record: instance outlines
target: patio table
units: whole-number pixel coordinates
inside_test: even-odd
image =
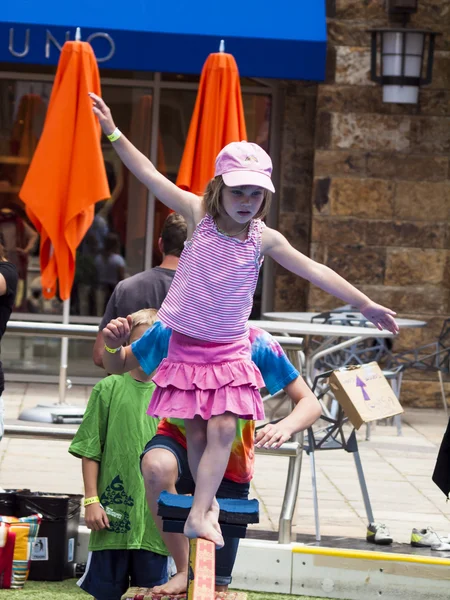
[[[313,352],[306,354],[305,367],[305,376],[310,386],[313,384],[314,367],[316,362],[321,358],[369,338],[393,338],[393,334],[386,330],[380,331],[374,327],[366,327],[305,322],[265,320],[258,321],[257,320],[248,322],[254,326],[259,327],[273,334],[283,334],[285,335],[303,337],[307,339],[311,337],[324,337],[323,343]],[[342,342],[335,344],[337,338],[347,338]]]
[[[280,321],[310,323],[312,318],[317,317],[322,313],[316,312],[267,312],[262,316],[266,319]],[[426,326],[427,321],[405,318],[396,318],[396,321],[400,329],[407,328],[422,327]],[[364,316],[360,312],[350,310],[343,313],[336,312],[336,318],[343,314],[348,314],[355,315],[356,320],[364,319]],[[370,322],[368,326],[373,328],[374,326]],[[326,312],[335,313],[331,310]]]

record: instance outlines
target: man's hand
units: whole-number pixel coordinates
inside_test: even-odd
[[[86,526],[90,529],[94,531],[98,531],[109,527],[109,520],[105,511],[99,503],[89,504],[85,509],[85,520]]]

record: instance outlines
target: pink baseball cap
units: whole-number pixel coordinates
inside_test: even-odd
[[[275,193],[275,189],[271,180],[272,168],[272,161],[268,154],[257,144],[242,141],[240,142],[233,142],[224,147],[217,156],[215,163],[215,176],[221,175],[225,184],[230,187],[249,185],[258,186]]]

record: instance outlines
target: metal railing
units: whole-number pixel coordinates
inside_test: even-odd
[[[289,458],[289,463],[283,502],[280,515],[278,542],[285,544],[291,542],[293,516],[297,500],[302,462],[303,448],[303,432],[293,435],[293,441],[285,443],[278,449],[255,448],[255,453],[264,455],[285,456]],[[95,339],[98,332],[98,327],[94,325],[70,324],[18,321],[9,321],[6,330],[8,334],[24,336],[58,337],[66,337],[72,339]],[[60,426],[41,426],[9,425],[5,424],[4,435],[9,437],[24,438],[37,438],[67,440],[73,439],[77,429]],[[302,371],[302,338],[295,338],[284,336],[273,336],[285,350],[290,360],[301,374]]]
[[[15,335],[26,336],[55,337],[67,337],[71,339],[95,339],[99,330],[97,326],[93,325],[75,324],[68,324],[44,322],[9,321],[6,328],[6,333]]]
[[[4,429],[4,435],[8,437],[25,438],[45,439],[68,440],[72,440],[78,430],[74,428],[56,427],[35,426],[9,425],[5,424]]]

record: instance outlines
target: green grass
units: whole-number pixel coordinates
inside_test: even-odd
[[[74,579],[70,579],[62,582],[39,582],[31,581],[27,582],[23,590],[0,590],[0,598],[9,598],[9,600],[14,600],[14,594],[17,593],[17,600],[35,600],[38,598],[41,600],[71,600],[75,599],[79,600],[83,597],[87,600],[91,597],[77,587]],[[248,600],[321,600],[317,598],[265,593],[247,592],[248,596]]]
[[[86,600],[92,598],[76,586],[76,579],[71,579],[60,582],[46,582],[30,581],[26,582],[25,587],[21,590],[0,590],[0,598],[4,598],[15,599],[13,594],[17,593],[17,600],[35,600],[38,598],[41,600],[69,600],[76,599],[80,600],[84,596]]]
[[[247,592],[248,600],[323,600],[320,598],[307,596],[298,596],[278,594],[263,593],[251,592]]]

